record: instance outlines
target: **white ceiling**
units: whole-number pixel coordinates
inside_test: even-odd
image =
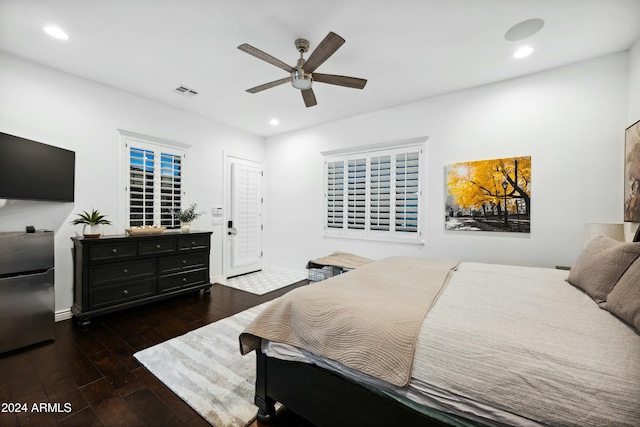
[[[265,137],[390,107],[629,49],[640,36],[640,0],[385,0],[330,0],[311,2],[284,0],[0,0],[0,50],[5,52],[153,100]],[[288,76],[285,71],[238,50],[237,46],[246,42],[293,66],[298,57],[293,41],[298,38],[309,39],[312,51],[330,30],[342,36],[347,42],[316,71],[369,79],[363,91],[318,83],[313,84],[318,105],[307,109],[298,90],[287,84],[251,95],[245,89]],[[507,42],[503,35],[512,25],[530,18],[544,19],[545,27],[537,34],[521,42]],[[50,39],[41,28],[54,23],[69,33],[69,41]],[[523,43],[536,48],[532,56],[516,61],[511,54]],[[171,91],[181,85],[200,92],[190,99]],[[280,126],[269,125],[270,118],[278,118]]]

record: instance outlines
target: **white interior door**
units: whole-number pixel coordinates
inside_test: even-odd
[[[225,226],[227,242],[226,249],[226,278],[255,271],[262,270],[262,168],[260,163],[230,157],[228,158],[230,191],[229,209]]]

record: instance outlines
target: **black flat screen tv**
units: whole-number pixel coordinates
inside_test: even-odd
[[[15,199],[74,202],[75,163],[75,152],[0,132],[0,199]]]

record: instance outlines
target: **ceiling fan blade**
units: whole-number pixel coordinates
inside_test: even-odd
[[[303,99],[305,103],[306,107],[311,107],[317,105],[317,102],[313,91],[310,87],[310,89],[303,90],[301,91]]]
[[[346,76],[327,74],[313,73],[313,81],[318,82],[342,86],[352,88],[359,89],[363,89],[368,80],[359,78]]]
[[[304,64],[303,68],[305,72],[312,73],[319,66],[323,63],[341,47],[346,42],[343,38],[333,32],[329,32],[329,34],[323,39]]]
[[[278,67],[288,72],[292,72],[296,69],[268,54],[252,46],[245,43],[239,46],[238,45],[238,49],[262,60]]]
[[[247,92],[251,93],[255,93],[277,86],[286,83],[290,81],[290,77],[286,77],[281,79],[260,85],[246,90]]]

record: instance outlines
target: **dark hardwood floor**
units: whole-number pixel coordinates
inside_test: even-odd
[[[90,327],[80,328],[71,320],[56,322],[56,340],[0,355],[0,423],[0,427],[11,426],[210,426],[207,422],[132,357],[136,352],[279,296],[296,287],[304,285],[305,281],[261,296],[214,284],[210,294],[187,295],[93,319]],[[289,411],[282,410],[270,427],[314,427]],[[33,410],[33,403],[43,405],[40,412]],[[250,427],[258,427],[263,425],[256,421]],[[16,413],[26,405],[26,411]]]

